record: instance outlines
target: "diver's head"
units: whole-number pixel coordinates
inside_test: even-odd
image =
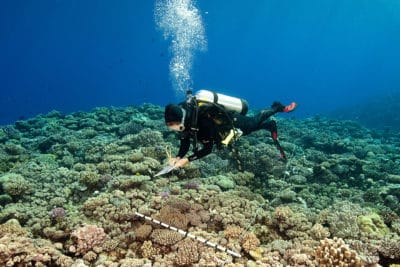
[[[185,130],[185,124],[184,126],[186,112],[184,109],[179,106],[175,104],[168,104],[165,108],[165,122],[167,126],[169,129],[174,131],[181,132]]]

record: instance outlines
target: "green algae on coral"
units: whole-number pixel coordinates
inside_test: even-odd
[[[0,182],[2,185],[3,189],[5,193],[14,197],[19,197],[31,193],[32,186],[29,181],[26,180],[22,175],[14,173],[9,173],[0,177]]]
[[[386,226],[382,219],[378,214],[371,212],[371,213],[364,215],[360,215],[357,220],[358,225],[361,232],[361,233],[369,235],[376,235],[380,237],[382,237],[390,233],[390,229]]]

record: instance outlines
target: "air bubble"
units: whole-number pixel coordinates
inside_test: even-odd
[[[193,87],[193,83],[191,73],[195,52],[200,51],[205,51],[207,47],[207,43],[202,18],[199,11],[196,7],[194,1],[188,0],[157,0],[155,6],[155,18],[156,24],[163,32],[165,39],[171,40],[171,50],[172,56],[169,67],[170,75],[172,82],[174,88],[178,94],[184,93],[189,89]]]

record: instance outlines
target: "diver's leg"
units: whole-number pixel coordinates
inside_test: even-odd
[[[263,122],[262,122],[259,127],[259,129],[263,129],[267,130],[271,132],[271,137],[274,139],[276,139],[277,133],[277,125],[275,120],[268,120]]]
[[[257,118],[255,117],[250,117],[246,116],[236,113],[232,118],[233,123],[235,128],[236,128],[240,129],[243,133],[243,135],[247,135],[256,130],[259,128],[259,122]]]
[[[261,124],[270,117],[275,114],[284,110],[285,106],[279,102],[275,101],[271,106],[271,108],[263,110],[257,115],[259,124]]]
[[[271,106],[271,108],[264,110],[261,111],[257,116],[259,124],[261,124],[270,117],[275,114],[279,112],[290,112],[294,110],[297,106],[298,105],[294,102],[286,106],[285,106],[281,103],[277,101],[275,101]]]
[[[277,125],[275,120],[266,120],[268,121],[264,121],[260,126],[260,129],[264,129],[270,131],[272,139],[273,139],[275,145],[279,151],[280,153],[281,158],[285,160],[286,158],[286,156],[278,140],[278,138]]]

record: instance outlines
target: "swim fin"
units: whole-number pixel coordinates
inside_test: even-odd
[[[284,107],[282,112],[291,112],[297,108],[297,104],[296,102],[292,102],[292,103]]]

